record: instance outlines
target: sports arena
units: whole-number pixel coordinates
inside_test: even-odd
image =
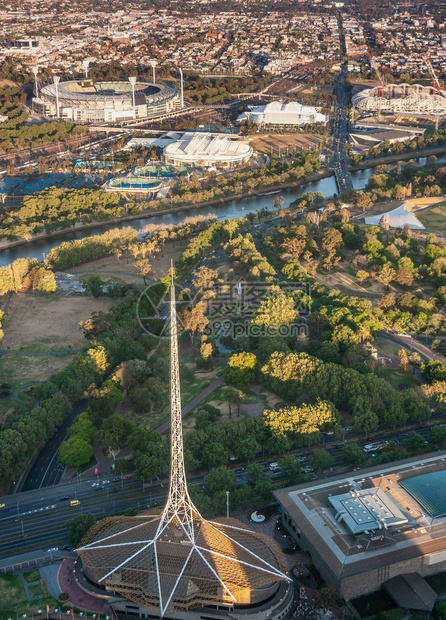
[[[435,114],[439,115],[446,114],[446,91],[435,89],[417,84],[406,84],[390,84],[383,86],[379,86],[369,89],[364,90],[354,96],[352,102],[358,112],[362,113],[373,112],[390,113]]]
[[[253,155],[253,148],[246,142],[237,139],[231,134],[213,135],[209,133],[193,132],[186,132],[176,140],[165,147],[163,153],[166,164],[177,167],[187,166],[191,167],[196,166],[202,168],[231,168],[242,165],[250,160]]]
[[[127,120],[156,118],[167,114],[179,106],[179,97],[176,89],[163,83],[156,84],[136,81],[134,86],[128,81],[96,81],[92,79],[83,79],[49,84],[41,88],[39,95],[33,99],[33,111],[47,118],[61,118],[84,123],[98,122],[113,123]]]

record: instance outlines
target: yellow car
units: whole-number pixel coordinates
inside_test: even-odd
[[[3,503],[0,504],[0,509],[5,507],[5,504]]]

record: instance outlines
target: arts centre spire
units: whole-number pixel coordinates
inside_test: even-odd
[[[140,605],[144,609],[163,618],[166,613],[184,612],[193,608],[219,605],[232,606],[251,602],[253,593],[266,588],[279,581],[288,581],[284,557],[274,541],[267,536],[253,532],[234,519],[221,518],[213,521],[204,520],[189,497],[184,462],[175,290],[172,267],[172,278],[170,286],[170,340],[171,458],[169,492],[165,506],[161,513],[147,512],[134,517],[112,517],[101,521],[90,530],[77,551],[82,560],[84,572],[89,580]]]

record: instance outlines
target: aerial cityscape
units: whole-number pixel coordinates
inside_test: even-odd
[[[129,620],[446,620],[446,4],[441,0],[311,0],[132,0],[128,1],[0,0],[0,620],[54,619]]]

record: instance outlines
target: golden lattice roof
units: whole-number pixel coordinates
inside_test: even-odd
[[[286,579],[286,564],[282,553],[276,543],[269,537],[252,531],[235,519],[219,519],[215,521],[206,521],[198,513],[194,513],[192,541],[184,528],[173,519],[158,532],[162,516],[144,513],[134,517],[113,517],[103,520],[90,530],[78,550],[89,576],[106,587],[144,606],[150,606],[162,611],[183,610],[208,604],[235,604],[246,592]]]

